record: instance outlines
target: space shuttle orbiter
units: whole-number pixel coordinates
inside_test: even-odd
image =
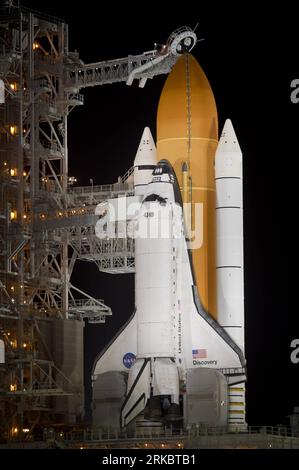
[[[96,360],[93,372],[93,423],[99,426],[125,426],[137,420],[149,423],[157,422],[184,425],[203,423],[215,426],[245,426],[245,383],[243,277],[242,154],[230,120],[226,121],[219,143],[216,142],[217,122],[212,92],[205,76],[194,58],[185,55],[177,63],[167,81],[161,97],[158,114],[158,155],[149,127],[144,130],[134,163],[134,181],[135,195],[125,201],[128,216],[127,235],[135,239],[135,310],[127,323]],[[111,237],[111,225],[115,224],[109,213],[109,207],[115,208],[115,201],[108,201],[97,208],[101,220],[96,231],[101,238],[106,230]],[[177,107],[180,116],[168,115],[167,95],[174,113]],[[187,109],[183,109],[182,98],[187,95]],[[163,113],[167,121],[163,129]]]

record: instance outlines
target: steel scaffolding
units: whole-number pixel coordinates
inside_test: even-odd
[[[0,8],[0,84],[3,88],[3,101],[0,105],[0,179],[1,183],[0,206],[0,336],[5,342],[6,362],[0,365],[0,427],[10,436],[34,428],[38,423],[56,418],[58,412],[66,423],[70,414],[78,421],[83,414],[83,378],[77,379],[61,358],[60,348],[65,344],[62,337],[60,347],[53,345],[55,331],[63,331],[63,335],[75,335],[82,357],[83,341],[81,346],[83,319],[102,324],[111,312],[102,299],[96,299],[71,284],[71,275],[77,259],[95,262],[101,271],[112,272],[134,272],[134,243],[128,239],[98,240],[94,231],[95,219],[94,210],[98,202],[121,195],[134,194],[130,173],[113,185],[82,188],[72,187],[73,179],[68,176],[67,120],[70,113],[76,106],[83,105],[83,97],[79,92],[81,88],[123,81],[130,85],[135,78],[142,87],[148,78],[169,72],[177,59],[179,39],[194,34],[188,27],[173,34],[162,51],[155,50],[136,56],[85,65],[77,54],[68,50],[68,25],[62,20],[15,5],[13,1],[5,1]],[[71,395],[77,397],[72,406],[61,403],[57,397],[63,396],[68,400]],[[55,355],[61,359],[52,360]]]

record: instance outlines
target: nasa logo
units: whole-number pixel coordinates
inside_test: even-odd
[[[123,363],[126,368],[130,369],[135,362],[136,358],[136,356],[132,353],[128,352],[130,353],[126,353],[123,357]]]

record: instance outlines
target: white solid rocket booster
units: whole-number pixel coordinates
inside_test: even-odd
[[[227,119],[220,138],[215,157],[216,200],[217,246],[217,260],[216,264],[217,274],[217,301],[218,321],[244,353],[244,314],[243,237],[242,170],[242,154],[231,120]]]

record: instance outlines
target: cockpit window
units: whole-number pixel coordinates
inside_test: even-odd
[[[143,200],[143,204],[145,202],[153,202],[157,201],[162,205],[166,205],[167,199],[168,198],[164,198],[156,194],[150,194]]]

